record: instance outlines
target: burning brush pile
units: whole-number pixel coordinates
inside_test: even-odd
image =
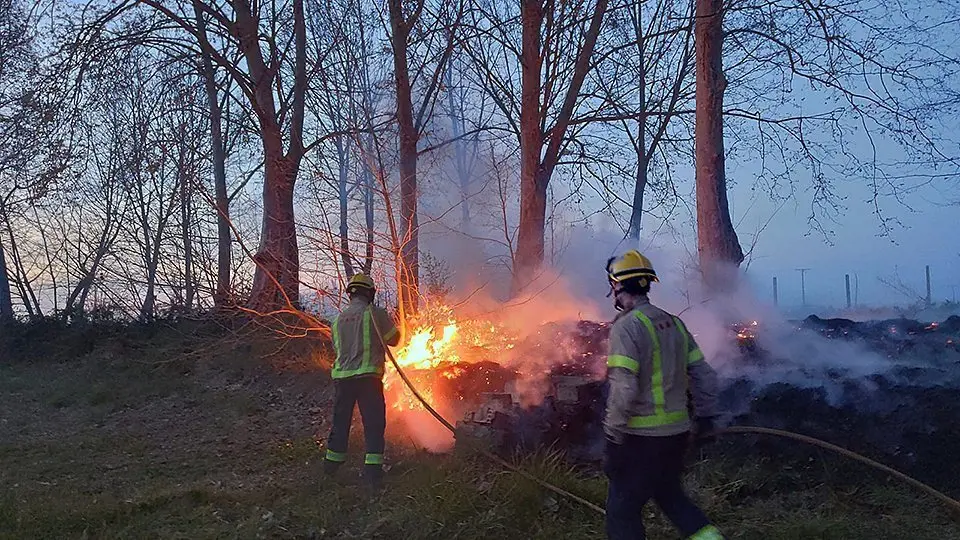
[[[433,303],[425,307],[409,325],[410,339],[401,347],[393,351],[398,363],[427,401],[449,420],[472,419],[477,410],[491,403],[504,403],[504,409],[536,407],[557,393],[551,378],[565,376],[601,384],[605,371],[606,325],[598,323],[546,324],[531,322],[527,325],[507,324],[493,316],[486,318],[458,318],[451,307]],[[392,367],[388,366],[385,381],[385,390],[392,421],[399,421],[400,431],[394,435],[432,450],[447,450],[455,439],[429,416]]]
[[[920,476],[943,475],[946,466],[960,489],[960,461],[946,458],[960,447],[960,352],[957,347],[960,319],[930,325],[906,320],[859,323],[811,318],[803,322],[768,325],[755,320],[721,329],[724,346],[704,352],[722,375],[721,403],[727,422],[781,428],[820,437],[862,452]],[[407,345],[395,351],[398,362],[427,400],[459,429],[456,437],[470,437],[505,453],[553,446],[563,449],[574,462],[591,463],[600,460],[603,440],[601,421],[606,394],[604,385],[607,324],[585,321],[543,324],[531,320],[527,329],[498,322],[496,317],[461,319],[449,307],[437,305],[426,307],[410,331],[412,336]],[[430,417],[392,369],[388,368],[386,383],[394,439],[439,451],[450,449],[455,439]]]

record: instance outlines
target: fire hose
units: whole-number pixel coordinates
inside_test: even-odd
[[[711,436],[727,434],[755,434],[776,436],[802,442],[828,450],[884,472],[936,498],[960,516],[960,502],[920,481],[890,467],[852,451],[813,437],[783,430],[753,426],[732,426],[716,430],[706,435]],[[537,477],[515,466],[497,455],[467,439],[459,439],[470,445],[476,451],[505,468],[529,480],[554,493],[579,503],[602,515],[607,515],[604,508],[581,497]],[[383,338],[375,318],[371,314],[374,330],[388,358],[407,387],[426,410],[456,437],[456,428],[429,404],[406,375]]]

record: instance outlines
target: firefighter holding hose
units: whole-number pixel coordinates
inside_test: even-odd
[[[696,540],[716,540],[724,537],[684,492],[681,483],[684,455],[690,440],[690,432],[703,435],[713,431],[718,379],[681,319],[649,303],[648,295],[652,282],[659,281],[650,261],[635,249],[608,260],[607,273],[618,314],[610,333],[607,380],[610,385],[603,428],[607,437],[605,468],[609,481],[606,524],[608,538],[612,540],[646,539],[642,509],[651,498],[685,537]],[[688,391],[692,399],[692,407],[688,407]]]
[[[332,428],[327,442],[324,469],[327,474],[334,474],[346,460],[349,432],[355,405],[359,406],[362,419],[366,449],[363,477],[368,487],[378,490],[382,482],[386,419],[385,403],[382,380],[386,353],[377,334],[382,333],[383,342],[390,346],[398,345],[401,335],[387,311],[373,305],[376,289],[373,280],[365,274],[355,274],[347,285],[349,304],[333,322],[331,328],[336,358],[331,374],[334,380],[335,394]]]

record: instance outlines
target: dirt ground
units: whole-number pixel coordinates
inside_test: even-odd
[[[387,491],[373,498],[359,488],[355,464],[337,480],[325,479],[320,469],[322,439],[326,432],[331,394],[328,376],[318,368],[323,347],[290,348],[219,333],[168,328],[161,330],[69,338],[49,335],[44,343],[31,336],[3,349],[0,376],[0,538],[602,538],[602,518],[478,457],[460,452],[437,456],[392,444],[388,450]],[[960,524],[935,502],[845,462],[814,451],[779,455],[731,456],[732,444],[723,441],[693,457],[687,480],[694,494],[731,538],[960,538]],[[522,467],[602,505],[606,484],[601,477],[570,469],[556,454],[547,452],[518,461]],[[652,507],[648,509],[651,538],[676,538],[676,534]],[[352,448],[359,449],[359,430],[355,430]]]

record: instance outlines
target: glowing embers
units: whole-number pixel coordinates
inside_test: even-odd
[[[741,342],[752,341],[757,337],[757,331],[759,324],[755,319],[748,324],[740,324],[734,325],[734,329],[736,332],[737,339]]]

